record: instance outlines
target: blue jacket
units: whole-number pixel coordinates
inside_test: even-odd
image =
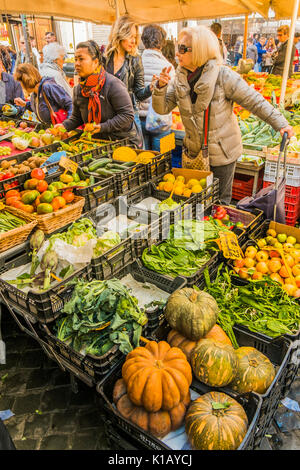
[[[21,85],[18,81],[14,80],[13,76],[11,74],[4,72],[2,72],[2,80],[5,84],[5,91],[6,97],[5,102],[14,105],[14,99],[18,97],[24,99],[24,96],[23,91]],[[0,106],[4,104],[5,103],[0,103]]]
[[[259,63],[259,65],[262,61],[262,55],[266,53],[267,51],[264,49],[263,48],[260,42],[256,43],[256,44],[258,55],[257,63]]]
[[[44,98],[43,92],[45,94],[54,112],[56,112],[61,109],[66,110],[68,119],[72,113],[72,100],[69,94],[59,85],[58,86],[54,79],[55,78],[43,77],[40,83],[38,90],[38,101],[39,103],[38,110],[36,109],[37,101],[37,95],[34,93],[31,94],[30,101],[26,104],[26,108],[34,112],[37,116],[43,122],[47,124],[51,124],[51,117],[49,109]]]

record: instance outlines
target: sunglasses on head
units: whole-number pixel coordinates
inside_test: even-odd
[[[178,44],[177,48],[179,53],[181,54],[185,54],[187,52],[191,52],[192,50],[192,48],[190,47],[188,47],[183,44]]]

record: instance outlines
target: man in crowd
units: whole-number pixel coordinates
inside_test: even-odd
[[[239,61],[242,57],[243,49],[243,37],[241,36],[240,35],[237,39],[237,40],[234,47],[234,66],[237,66]]]
[[[223,61],[226,65],[227,55],[227,50],[225,45],[222,39],[222,27],[220,23],[215,22],[211,24],[210,28],[213,33],[214,31],[214,33],[218,39],[220,47],[220,52],[223,59]]]
[[[260,72],[261,72],[262,62],[262,57],[267,51],[265,50],[266,42],[266,38],[262,36],[256,44],[257,51],[258,55],[255,71]]]
[[[15,68],[20,64],[27,62],[26,57],[26,46],[24,37],[20,37],[19,46],[19,50],[17,53],[15,65]],[[38,67],[38,63],[37,58],[33,51],[32,52],[32,63],[37,69]],[[30,39],[31,41],[31,36]],[[31,43],[32,45],[32,40]]]
[[[300,34],[299,32],[295,32],[294,37],[295,54],[294,61],[293,66],[294,64],[294,71],[297,72],[299,71],[299,65],[300,47]]]
[[[56,36],[54,32],[46,32],[45,36],[45,40],[47,44],[54,42],[57,42]]]
[[[274,63],[272,73],[276,75],[283,75],[284,66],[287,49],[288,42],[289,36],[289,25],[281,25],[277,30],[277,34],[279,45],[277,50],[272,57],[274,58]],[[293,72],[293,63],[295,55],[295,46],[294,44],[292,51],[290,64],[289,68],[289,72],[288,76],[290,77]]]
[[[33,55],[35,58],[37,63],[37,67],[39,70],[40,64],[40,55],[38,50],[36,46],[36,41],[34,37],[32,36],[30,36],[31,47]]]

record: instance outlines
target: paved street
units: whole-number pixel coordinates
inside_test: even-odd
[[[11,410],[15,415],[4,422],[18,450],[91,450],[112,449],[104,436],[103,424],[100,409],[97,402],[97,392],[78,380],[78,393],[74,393],[71,388],[70,375],[62,371],[55,362],[49,359],[36,341],[21,331],[7,311],[3,307],[2,322],[2,335],[6,344],[7,360],[6,365],[0,365],[0,411]],[[296,430],[285,433],[280,433],[272,427],[261,448],[268,449],[300,449],[300,430]],[[297,378],[291,392],[291,398],[300,402],[300,377]]]

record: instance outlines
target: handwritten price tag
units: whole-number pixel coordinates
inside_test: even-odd
[[[235,233],[230,231],[226,232],[219,232],[220,237],[218,241],[219,246],[222,251],[225,258],[234,259],[238,259],[242,257],[243,257],[243,253],[240,247]]]
[[[77,163],[64,156],[62,156],[58,164],[66,170],[72,172],[70,173],[74,173],[77,171],[78,165]]]

